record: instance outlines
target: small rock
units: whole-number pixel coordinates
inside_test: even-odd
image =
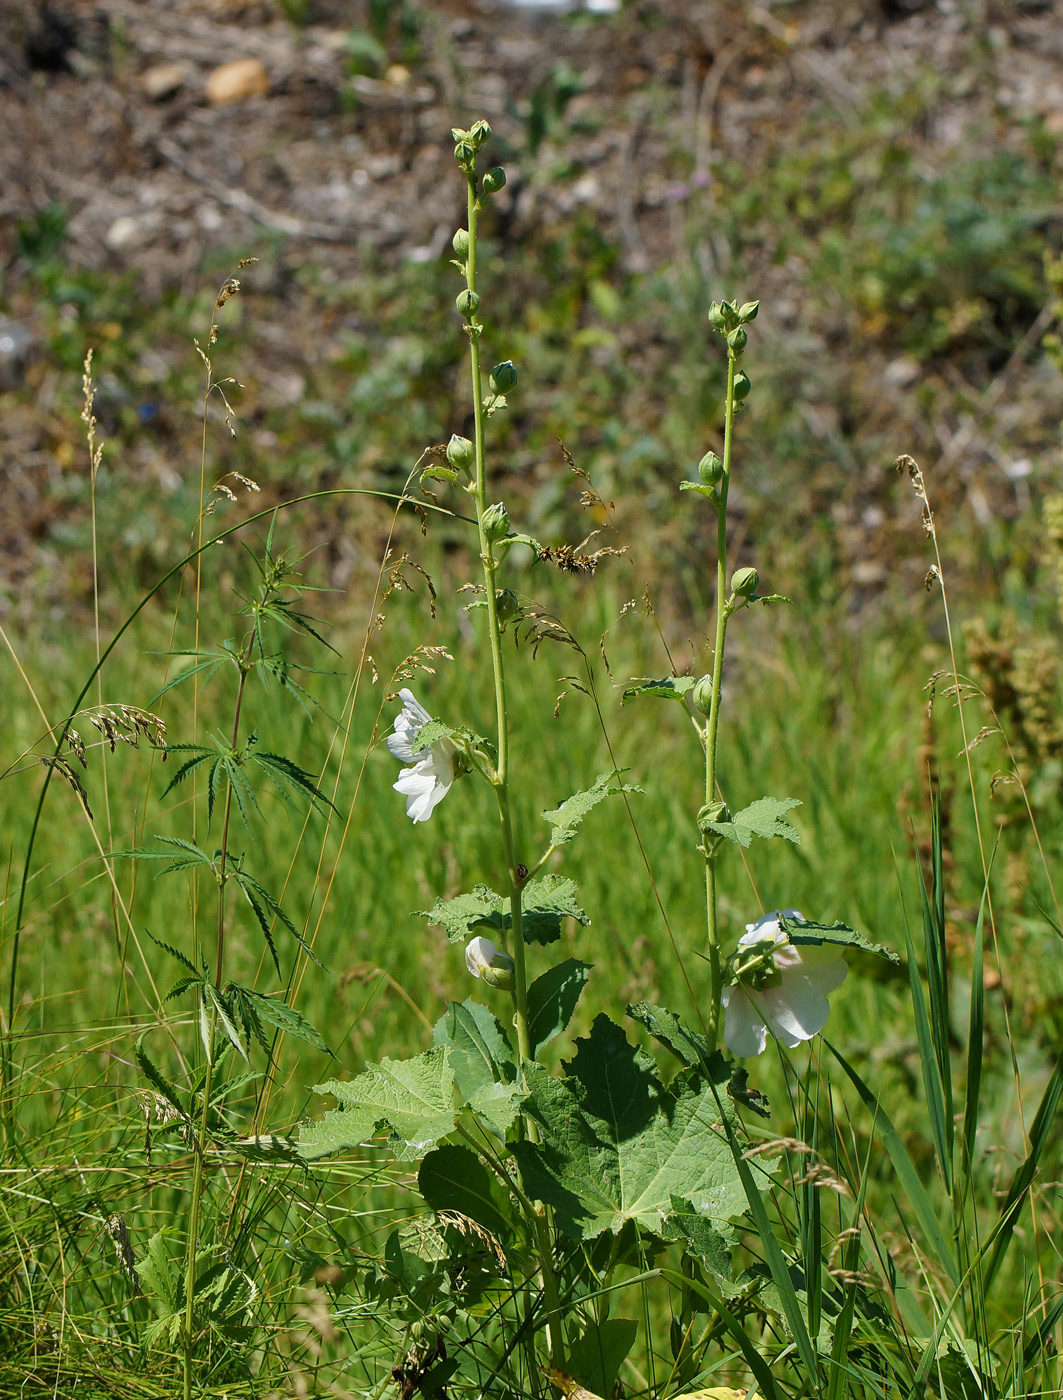
[[[108,229],[104,239],[107,246],[116,251],[127,247],[138,240],[142,232],[140,223],[137,219],[129,215],[123,215],[114,220]]]
[[[186,65],[178,62],[167,62],[153,65],[142,73],[139,82],[142,90],[151,101],[160,101],[174,94],[184,85],[190,75]]]
[[[221,65],[212,71],[207,80],[206,95],[211,105],[221,105],[244,100],[251,97],[268,95],[269,81],[265,68],[258,59],[246,58]]]

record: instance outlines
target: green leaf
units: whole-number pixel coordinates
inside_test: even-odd
[[[138,1261],[135,1266],[144,1292],[148,1297],[159,1318],[168,1318],[177,1311],[183,1300],[183,1280],[180,1271],[172,1264],[166,1249],[167,1231],[165,1227],[153,1235],[148,1242],[145,1257]]]
[[[463,940],[476,928],[486,926],[500,931],[509,925],[503,923],[502,909],[504,900],[483,884],[474,887],[472,892],[460,895],[450,900],[438,900],[430,910],[417,912],[431,923],[442,926],[452,942]]]
[[[712,498],[716,493],[713,487],[689,480],[685,480],[680,483],[679,487],[680,491],[693,491],[706,497]]]
[[[645,1002],[641,1002],[627,1007],[627,1014],[644,1027],[682,1063],[688,1067],[704,1069],[712,1073],[715,1080],[727,1077],[729,1069],[720,1052],[710,1052],[709,1041],[703,1036],[690,1030],[674,1012]]]
[[[894,950],[885,945],[872,943],[844,923],[838,922],[828,925],[796,919],[791,916],[780,916],[779,923],[794,945],[831,945],[842,949],[851,948],[886,959],[895,965],[900,965],[901,960]]]
[[[454,484],[459,480],[458,472],[448,466],[444,466],[440,464],[427,467],[421,470],[419,480],[422,484],[426,479],[436,480]]]
[[[575,882],[565,877],[550,874],[528,882],[523,894],[523,933],[525,943],[545,944],[559,939],[563,918],[572,917],[585,926],[590,918],[577,904]],[[510,932],[513,922],[505,899],[483,885],[477,885],[471,893],[462,894],[451,900],[439,900],[429,911],[419,911],[422,917],[443,927],[452,941],[464,940],[474,929],[485,927],[503,934]]]
[[[139,1067],[153,1089],[181,1115],[182,1119],[186,1118],[186,1111],[178,1089],[158,1068],[147,1054],[143,1047],[144,1034],[135,1042],[134,1051]]]
[[[489,1009],[468,998],[464,1003],[448,1003],[446,1013],[435,1026],[433,1032],[433,1045],[449,1047],[449,1059],[460,1092],[468,1099],[485,1086],[497,1083],[512,1083],[516,1076],[516,1062],[505,1031]]]
[[[687,1252],[697,1259],[712,1278],[716,1286],[725,1297],[733,1297],[747,1291],[747,1282],[733,1283],[732,1276],[731,1245],[733,1241],[733,1230],[721,1231],[718,1221],[714,1222],[695,1210],[689,1201],[673,1196],[662,1230],[664,1238],[682,1243]]]
[[[754,802],[738,813],[729,821],[719,822],[698,820],[703,830],[711,830],[744,847],[749,846],[754,835],[769,839],[775,836],[780,836],[796,844],[800,842],[799,832],[785,818],[784,814],[802,804],[798,799],[765,797]]]
[[[734,1112],[704,1079],[680,1074],[668,1090],[659,1082],[651,1057],[629,1045],[620,1029],[603,1015],[597,1018],[589,1038],[577,1041],[577,1053],[560,1081],[534,1066],[528,1076],[532,1110],[545,1128],[541,1144],[513,1143],[526,1193],[554,1207],[559,1229],[577,1239],[593,1239],[607,1229],[617,1234],[630,1219],[658,1234],[675,1196],[690,1201],[695,1211],[721,1223],[746,1211],[745,1196],[721,1120]]]
[[[637,1338],[638,1324],[635,1320],[614,1318],[591,1325],[569,1349],[566,1367],[575,1380],[596,1396],[612,1396],[620,1370]]]
[[[570,916],[583,926],[590,924],[590,918],[580,907],[576,899],[577,886],[572,879],[554,874],[548,874],[528,883],[523,892],[523,934],[525,943],[547,944],[560,938],[563,919]],[[505,914],[503,927],[508,930],[511,926],[510,916]]]
[[[417,733],[411,744],[412,753],[416,754],[444,740],[449,740],[459,736],[459,731],[440,720],[432,719],[424,724]]]
[[[556,809],[542,812],[542,817],[553,829],[551,840],[553,845],[560,846],[574,840],[576,829],[588,812],[609,796],[627,792],[641,792],[642,788],[620,782],[619,777],[622,770],[600,773],[590,789],[578,792],[563,801]]]
[[[332,1080],[315,1087],[315,1092],[333,1094],[341,1108],[326,1113],[323,1120],[303,1126],[298,1148],[304,1159],[312,1160],[362,1145],[380,1126],[386,1126],[403,1149],[401,1156],[420,1156],[454,1128],[456,1119],[455,1080],[447,1047],[439,1045],[412,1059],[397,1061],[385,1058],[378,1064],[370,1064],[356,1079],[344,1082]]]
[[[686,676],[670,676],[658,679],[634,681],[623,691],[622,704],[631,699],[645,696],[681,700],[692,690],[697,682],[696,677]]]
[[[540,558],[544,549],[539,541],[529,535],[518,532],[511,532],[495,544],[495,549],[504,549],[520,543],[530,548],[536,560]]]
[[[506,1237],[512,1234],[512,1226],[508,1209],[508,1193],[504,1193],[496,1178],[489,1172],[478,1155],[464,1146],[445,1145],[435,1149],[424,1158],[418,1173],[418,1189],[426,1202],[434,1211],[454,1211],[474,1221],[496,1236]]]
[[[244,996],[251,999],[258,1016],[265,1022],[281,1032],[302,1041],[332,1057],[332,1052],[317,1029],[297,1011],[282,1001],[249,989],[242,989]]]
[[[563,1030],[568,1024],[587,980],[592,965],[575,959],[568,959],[553,967],[536,979],[528,989],[528,1021],[532,1058],[536,1057],[540,1049]]]

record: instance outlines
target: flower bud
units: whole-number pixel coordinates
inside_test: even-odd
[[[755,593],[760,581],[758,571],[752,567],[744,567],[735,571],[732,575],[730,583],[732,592],[739,597],[751,598]]]
[[[474,460],[474,447],[471,441],[459,435],[453,434],[446,448],[446,457],[451,466],[460,471],[471,472]]]
[[[482,979],[489,985],[501,990],[512,990],[514,986],[514,961],[508,955],[501,953],[492,940],[482,937],[475,937],[466,945],[465,958],[467,969],[473,976]]]
[[[726,328],[727,324],[724,308],[726,304],[714,301],[710,306],[707,314],[710,324],[716,329],[721,330]]]
[[[727,340],[728,345],[738,356],[742,353],[746,347],[748,339],[747,333],[742,326],[738,326],[727,334]]]
[[[496,609],[499,622],[504,624],[512,621],[521,616],[521,609],[518,595],[512,589],[504,588],[496,591]]]
[[[491,128],[486,120],[480,119],[473,124],[468,133],[468,137],[475,146],[479,147],[485,144],[490,138],[492,134]]]
[[[502,189],[506,183],[506,174],[504,168],[497,166],[487,171],[483,177],[482,186],[483,195],[492,195]]]
[[[691,701],[694,707],[703,717],[707,718],[711,715],[712,701],[712,675],[704,675],[695,685],[691,693]]]
[[[455,304],[458,311],[466,320],[474,317],[480,305],[480,299],[478,295],[470,290],[465,289],[457,296]]]
[[[748,395],[751,389],[751,383],[744,371],[738,371],[735,376],[734,385],[734,397],[737,403],[743,401]]]
[[[507,360],[495,366],[490,373],[489,380],[491,389],[496,393],[505,393],[517,383],[517,372],[512,361]]]
[[[454,152],[455,158],[459,166],[464,169],[472,164],[475,160],[475,152],[476,148],[467,140],[460,140],[455,143]]]
[[[455,253],[459,258],[465,259],[468,254],[470,246],[470,237],[468,231],[462,228],[455,232],[452,241],[452,246]]]
[[[502,503],[496,503],[486,509],[481,517],[481,525],[488,541],[495,544],[509,535],[511,522],[505,507]]]
[[[753,301],[743,304],[738,310],[738,317],[740,322],[745,323],[756,319],[759,309],[759,301]]]
[[[724,474],[723,462],[715,452],[709,451],[703,456],[698,465],[698,471],[702,483],[707,486],[717,485],[722,479]]]

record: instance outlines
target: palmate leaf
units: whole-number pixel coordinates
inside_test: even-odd
[[[318,1030],[297,1011],[282,1001],[251,989],[237,989],[242,997],[253,1009],[261,1021],[286,1034],[293,1037],[334,1058],[333,1054]]]
[[[433,1034],[434,1045],[447,1047],[458,1090],[470,1109],[479,1115],[486,1127],[501,1137],[515,1119],[525,1096],[523,1089],[516,1082],[516,1062],[508,1039],[501,1025],[488,1009],[469,999],[463,1004],[449,1003],[445,1016],[436,1024]]]
[[[627,770],[615,770],[599,774],[590,789],[578,792],[566,799],[555,809],[542,812],[542,817],[552,828],[551,842],[556,846],[567,844],[575,838],[577,828],[587,814],[596,806],[610,796],[628,792],[642,792],[641,788],[620,781],[620,773]]]
[[[297,793],[307,799],[311,806],[324,806],[336,811],[334,805],[314,782],[310,774],[285,755],[262,751],[251,751],[248,756],[250,761],[264,770],[273,781],[278,794],[282,799],[290,802],[289,792]]]
[[[532,1057],[537,1056],[540,1049],[567,1027],[589,975],[591,965],[575,959],[567,959],[541,975],[528,987],[528,1023]]]
[[[588,925],[591,919],[576,901],[576,883],[567,877],[550,874],[527,882],[522,899],[522,922],[524,942],[544,945],[559,939],[564,918],[573,917],[582,925]],[[505,934],[512,929],[512,919],[505,899],[484,885],[476,885],[472,891],[449,900],[438,900],[431,910],[417,912],[423,917],[445,929],[451,941],[463,940],[476,929],[485,928]]]
[[[713,831],[743,847],[748,847],[755,835],[767,839],[778,835],[796,844],[800,844],[800,835],[790,822],[785,819],[786,813],[802,804],[798,799],[765,797],[754,802],[727,821],[702,820],[699,813],[699,824],[703,830]]]
[[[456,1121],[455,1078],[447,1048],[439,1045],[412,1059],[397,1061],[386,1058],[377,1064],[368,1064],[364,1073],[349,1081],[331,1080],[315,1088],[315,1092],[333,1094],[341,1108],[326,1113],[321,1121],[304,1125],[299,1138],[299,1154],[306,1160],[313,1160],[362,1145],[382,1126],[390,1130],[402,1157],[420,1156],[453,1130]]]
[[[681,701],[696,685],[697,679],[690,676],[670,676],[659,679],[650,679],[634,681],[623,691],[622,704],[631,699],[643,697],[654,697]]]
[[[554,1207],[559,1228],[575,1239],[593,1239],[605,1231],[619,1232],[629,1220],[658,1234],[676,1196],[690,1202],[696,1212],[722,1224],[746,1211],[746,1199],[721,1119],[732,1114],[721,1089],[701,1077],[681,1074],[667,1090],[659,1080],[650,1057],[629,1045],[620,1029],[603,1015],[597,1018],[589,1038],[580,1040],[564,1079],[553,1078],[535,1066],[529,1075],[530,1109],[544,1126],[542,1143],[513,1143],[526,1193]]]

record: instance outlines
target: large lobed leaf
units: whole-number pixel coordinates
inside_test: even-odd
[[[542,817],[552,828],[552,843],[556,846],[567,844],[575,838],[577,828],[587,814],[596,806],[610,796],[628,792],[641,792],[640,787],[620,782],[620,773],[625,770],[615,770],[599,774],[590,789],[578,792],[566,799],[555,809],[542,812]]]
[[[575,881],[552,873],[528,882],[522,897],[523,934],[525,943],[547,944],[559,939],[564,918],[571,917],[584,926],[591,921],[577,902]],[[476,929],[486,928],[505,935],[512,929],[512,917],[506,906],[507,901],[484,885],[476,885],[472,891],[448,900],[438,900],[430,910],[419,912],[421,916],[443,927],[452,941],[463,940]]]
[[[581,1039],[563,1080],[550,1077],[537,1068],[529,1076],[530,1108],[543,1125],[543,1143],[514,1143],[526,1193],[554,1207],[559,1228],[576,1239],[592,1239],[607,1230],[617,1233],[630,1220],[659,1234],[676,1198],[689,1202],[696,1213],[721,1224],[745,1212],[746,1198],[723,1125],[723,1114],[733,1115],[721,1086],[695,1075],[680,1075],[666,1090],[649,1056],[629,1045],[620,1028],[603,1015],[596,1019],[589,1038]]]
[[[455,1078],[447,1047],[439,1045],[411,1059],[397,1061],[385,1058],[378,1064],[368,1064],[364,1073],[349,1081],[332,1080],[315,1087],[315,1092],[333,1094],[341,1108],[327,1112],[321,1121],[304,1125],[299,1138],[300,1156],[310,1161],[364,1144],[380,1126],[386,1126],[397,1141],[402,1156],[419,1156],[452,1131],[456,1120]]]

